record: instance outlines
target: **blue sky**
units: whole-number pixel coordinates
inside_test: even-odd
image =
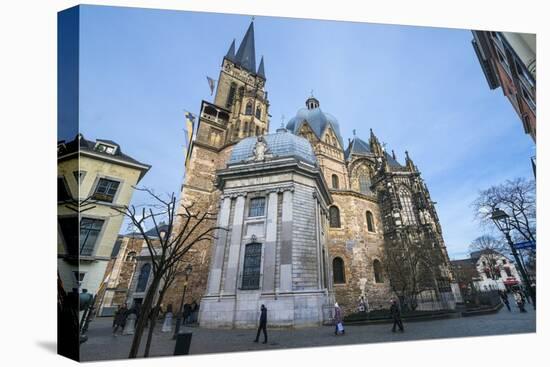
[[[422,173],[438,210],[450,258],[466,256],[468,244],[483,231],[474,220],[470,205],[480,189],[518,176],[533,178],[529,159],[535,152],[531,139],[524,133],[519,119],[500,89],[490,91],[471,46],[471,32],[465,30],[261,17],[255,17],[256,63],[264,55],[271,116],[271,132],[280,125],[282,114],[287,121],[302,106],[312,90],[320,101],[321,109],[337,116],[345,142],[357,129],[357,135],[367,140],[370,127],[402,163],[406,149]],[[79,117],[81,132],[89,139],[104,138],[118,142],[125,153],[153,166],[140,185],[154,188],[156,192],[179,192],[183,174],[184,109],[197,113],[202,99],[212,100],[205,76],[217,79],[221,62],[233,38],[240,42],[250,22],[249,16],[93,6],[83,6],[80,12],[80,94]],[[135,204],[143,203],[147,197],[137,191],[132,199]],[[72,138],[73,133],[60,130],[61,138]]]

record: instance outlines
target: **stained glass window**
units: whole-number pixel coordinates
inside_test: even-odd
[[[144,292],[146,289],[149,278],[151,268],[151,264],[147,263],[142,266],[139,274],[136,288],[136,292]]]
[[[339,210],[336,206],[332,206],[329,208],[330,226],[330,227],[335,228],[340,228],[341,224],[340,219],[340,215]]]
[[[241,289],[259,289],[260,276],[261,258],[261,253],[262,245],[259,243],[251,243],[246,245],[245,250],[243,269],[242,284]]]
[[[410,192],[404,187],[402,185],[399,190],[399,198],[401,206],[401,213],[404,225],[411,225],[416,224],[416,218],[414,212],[413,205]]]

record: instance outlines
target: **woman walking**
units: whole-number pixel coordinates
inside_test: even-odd
[[[119,305],[117,310],[115,313],[113,323],[113,336],[116,336],[116,334],[120,327],[120,332],[121,334],[123,330],[126,323],[126,321],[128,314],[128,310],[127,305],[125,302],[123,305]]]
[[[340,333],[345,335],[345,332],[342,321],[342,313],[341,309],[338,304],[339,303],[335,303],[334,310],[334,314],[335,330],[334,334],[337,335]]]

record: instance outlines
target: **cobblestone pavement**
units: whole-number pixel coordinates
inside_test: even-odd
[[[527,313],[519,313],[515,307],[510,312],[503,308],[496,314],[419,322],[405,323],[405,333],[391,333],[391,324],[346,326],[346,333],[342,336],[335,336],[333,327],[327,326],[299,329],[268,329],[268,344],[252,343],[257,330],[234,329],[230,330],[218,330],[193,327],[184,327],[183,332],[193,332],[190,354],[220,353],[242,351],[255,351],[273,349],[312,347],[413,340],[475,336],[485,336],[536,332],[535,312],[528,304]],[[133,336],[112,336],[111,331],[112,318],[97,318],[90,324],[88,341],[81,346],[81,361],[90,361],[127,358]],[[171,339],[172,333],[160,333],[160,324],[154,333],[151,357],[172,356],[176,342]],[[146,334],[141,344],[145,344]]]

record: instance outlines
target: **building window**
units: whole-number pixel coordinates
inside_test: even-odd
[[[369,232],[375,232],[374,221],[372,212],[368,211],[366,212],[367,228]]]
[[[65,245],[65,249],[68,255],[75,257],[78,256],[78,220],[78,216],[72,216],[68,217],[62,217],[58,219],[59,225],[61,232]]]
[[[258,105],[256,109],[255,114],[256,118],[260,119],[261,117],[261,107]]]
[[[506,273],[507,277],[512,277],[512,273],[511,270],[509,266],[505,266],[504,269]]]
[[[536,106],[535,102],[527,91],[523,85],[520,86],[522,94],[522,95],[527,104],[528,104],[529,108],[535,112],[536,110]]]
[[[249,101],[246,106],[245,111],[245,115],[252,115],[253,113],[253,109],[252,102]]]
[[[136,289],[136,292],[144,292],[146,289],[151,269],[151,265],[150,263],[146,263],[141,267],[140,272],[138,278]]]
[[[265,198],[263,197],[257,197],[259,198],[254,198],[250,200],[249,205],[249,212],[248,217],[256,217],[263,216],[265,211]]]
[[[136,252],[134,251],[130,251],[126,256],[126,257],[125,261],[130,262],[132,262],[136,260]]]
[[[117,181],[112,180],[103,178],[100,178],[93,195],[93,199],[106,202],[113,202],[115,195],[120,183]]]
[[[260,130],[259,126],[256,126],[256,136],[259,136],[260,134]]]
[[[243,269],[242,284],[241,288],[249,290],[254,289],[259,289],[260,277],[261,257],[261,253],[262,245],[259,243],[251,243],[246,245],[244,258]]]
[[[335,174],[333,174],[332,177],[332,187],[335,189],[339,189],[339,179],[337,175]]]
[[[382,267],[380,261],[376,259],[373,263],[374,276],[376,284],[377,283],[383,283],[384,281],[382,271]]]
[[[226,103],[226,108],[230,108],[233,104],[235,96],[236,90],[236,83],[231,83],[230,89],[228,95]]]
[[[341,224],[340,219],[340,213],[338,207],[332,205],[329,209],[330,227],[333,228],[340,228]]]
[[[361,174],[359,177],[359,184],[360,192],[364,194],[368,194],[370,191],[370,181],[366,174]]]
[[[335,284],[341,284],[345,283],[345,272],[343,259],[339,257],[335,257],[333,260],[333,280]]]
[[[404,187],[402,185],[399,190],[399,198],[401,206],[401,214],[404,225],[411,225],[416,224],[416,219],[413,208],[413,205],[410,192]]]
[[[92,256],[98,238],[104,222],[104,220],[88,218],[82,218],[80,222],[80,256]]]
[[[73,275],[74,275],[77,282],[77,283],[81,284],[79,283],[83,282],[84,278],[86,274],[86,272],[83,272],[73,271]]]
[[[57,189],[58,191],[58,202],[71,200],[72,198],[70,194],[66,183],[64,178],[62,177],[58,177]]]

